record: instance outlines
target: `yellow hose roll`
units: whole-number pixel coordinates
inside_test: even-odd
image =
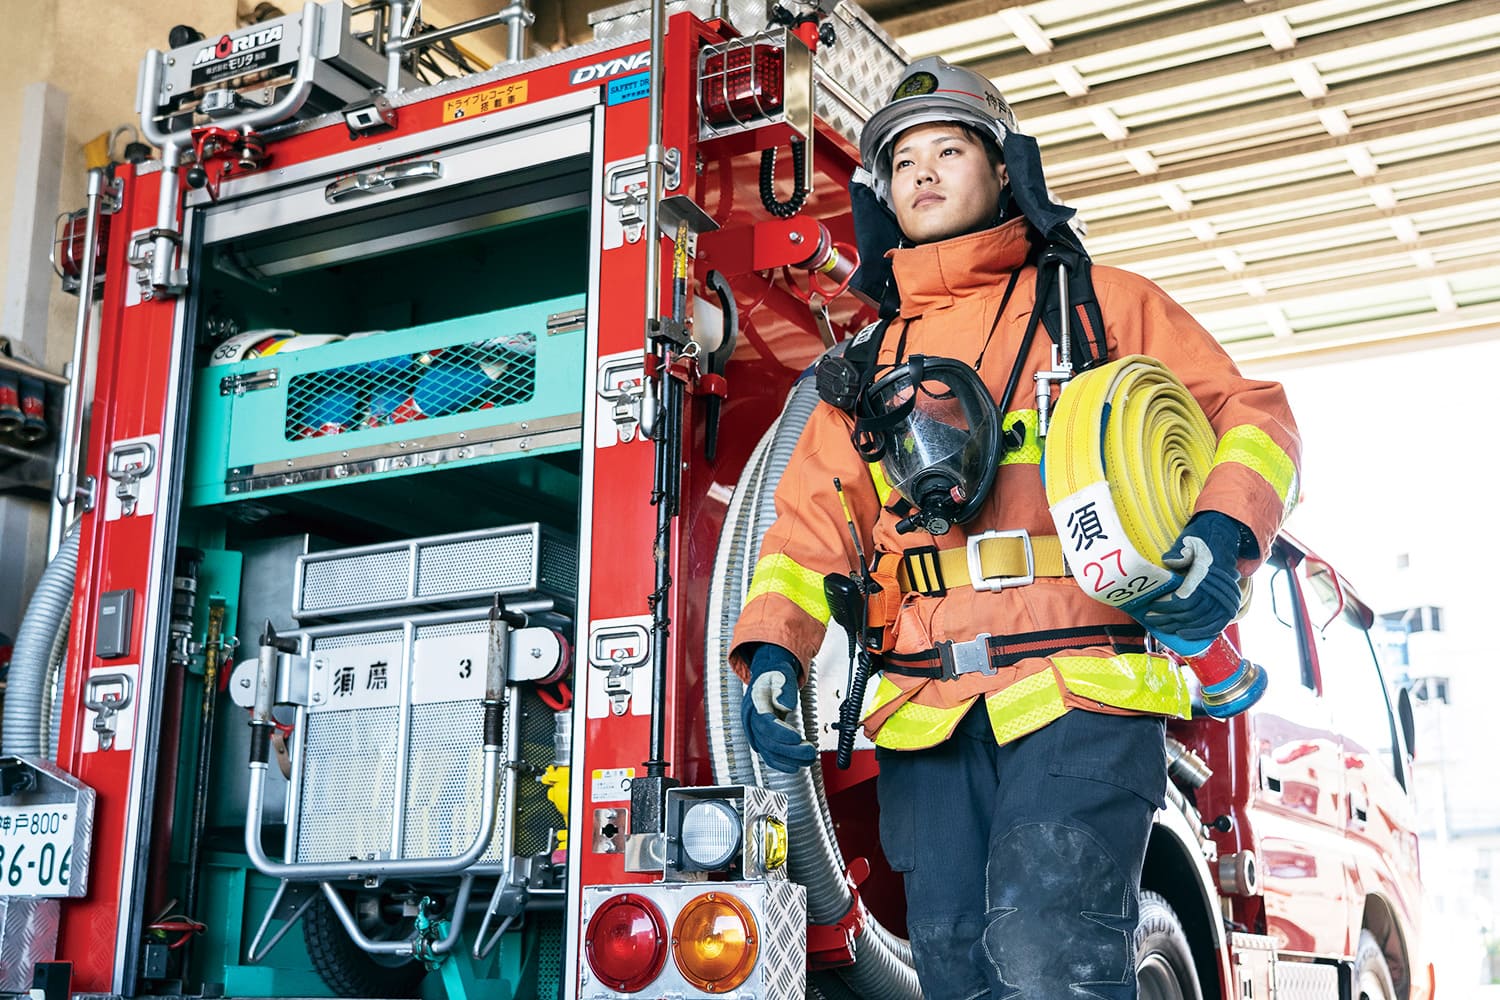
[[[1048,502],[1070,567],[1083,590],[1100,602],[1121,608],[1152,594],[1174,578],[1161,563],[1161,554],[1171,547],[1186,524],[1213,463],[1217,436],[1200,406],[1180,380],[1154,358],[1132,354],[1072,378],[1060,395],[1046,440],[1043,469]]]

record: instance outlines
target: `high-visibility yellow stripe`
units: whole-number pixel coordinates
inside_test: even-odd
[[[1190,694],[1179,670],[1167,658],[1143,653],[1118,653],[1107,657],[1053,656],[1053,663],[1061,674],[1068,690],[1076,695],[1116,707],[1185,718],[1190,716]]]
[[[1244,465],[1256,473],[1270,485],[1284,504],[1295,501],[1296,466],[1288,454],[1264,431],[1252,425],[1238,425],[1225,432],[1219,440],[1214,457],[1214,464],[1233,462]]]
[[[786,597],[820,623],[826,623],[831,616],[824,590],[824,575],[802,566],[786,554],[769,554],[758,561],[752,577],[752,583],[745,598],[745,604],[764,594],[773,593]]]
[[[894,490],[889,483],[884,474],[882,466],[878,463],[867,463],[879,503],[883,507],[887,505]]]
[[[1022,445],[1014,450],[1008,452],[1002,457],[1000,465],[1023,464],[1039,465],[1042,458],[1042,448],[1037,434],[1038,416],[1036,409],[1012,410],[1005,414],[1001,424],[1002,432],[1006,431],[1018,421],[1024,426],[1024,437]]]
[[[1065,713],[1066,706],[1052,671],[1043,671],[1024,678],[1010,686],[986,696],[986,708],[998,743],[1004,744],[1043,727]]]
[[[873,740],[877,746],[899,750],[917,750],[935,746],[949,737],[972,703],[973,698],[951,708],[938,708],[919,704],[909,701],[896,710],[874,735]],[[871,713],[886,704],[903,691],[883,677],[871,704]]]

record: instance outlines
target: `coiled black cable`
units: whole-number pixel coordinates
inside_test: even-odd
[[[806,143],[802,140],[792,140],[792,147],[794,178],[794,190],[791,197],[785,202],[779,200],[775,190],[775,170],[777,151],[775,147],[762,151],[760,173],[760,195],[762,203],[766,210],[778,218],[789,218],[800,211],[809,192],[803,182],[806,159]]]

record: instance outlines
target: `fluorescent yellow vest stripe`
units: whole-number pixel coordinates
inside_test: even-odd
[[[1185,718],[1190,715],[1190,694],[1179,670],[1166,658],[1142,653],[1120,653],[1109,657],[1059,656],[1053,658],[1054,664],[1062,675],[1069,691],[1076,695],[1116,707]]]
[[[1296,469],[1292,459],[1261,429],[1252,425],[1239,425],[1229,429],[1219,440],[1214,457],[1214,465],[1233,461],[1245,466],[1267,481],[1288,509],[1295,500]]]
[[[1155,714],[1190,717],[1189,692],[1177,668],[1166,658],[1138,653],[1123,653],[1105,657],[1059,656],[1051,660],[1069,693],[1114,707]],[[1004,744],[1039,729],[1058,718],[1068,709],[1053,671],[1041,671],[986,696],[986,709],[998,743]],[[934,746],[947,738],[970,706],[966,703],[946,710],[908,702],[896,710],[873,737],[878,746],[899,750],[915,750]],[[883,676],[871,701],[871,713],[902,694],[902,690]]]
[[[745,604],[764,594],[779,594],[789,599],[819,623],[826,623],[831,616],[824,590],[824,576],[803,566],[785,554],[770,554],[759,559],[754,571],[751,585],[745,599]]]
[[[990,694],[986,699],[986,708],[998,742],[1004,744],[1043,727],[1066,712],[1066,706],[1053,674],[1049,670],[1031,675],[1000,691]]]

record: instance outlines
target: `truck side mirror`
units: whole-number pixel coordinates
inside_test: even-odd
[[[1415,740],[1415,723],[1411,693],[1409,687],[1403,686],[1399,689],[1397,697],[1397,714],[1407,752],[1412,758],[1416,759]]]

